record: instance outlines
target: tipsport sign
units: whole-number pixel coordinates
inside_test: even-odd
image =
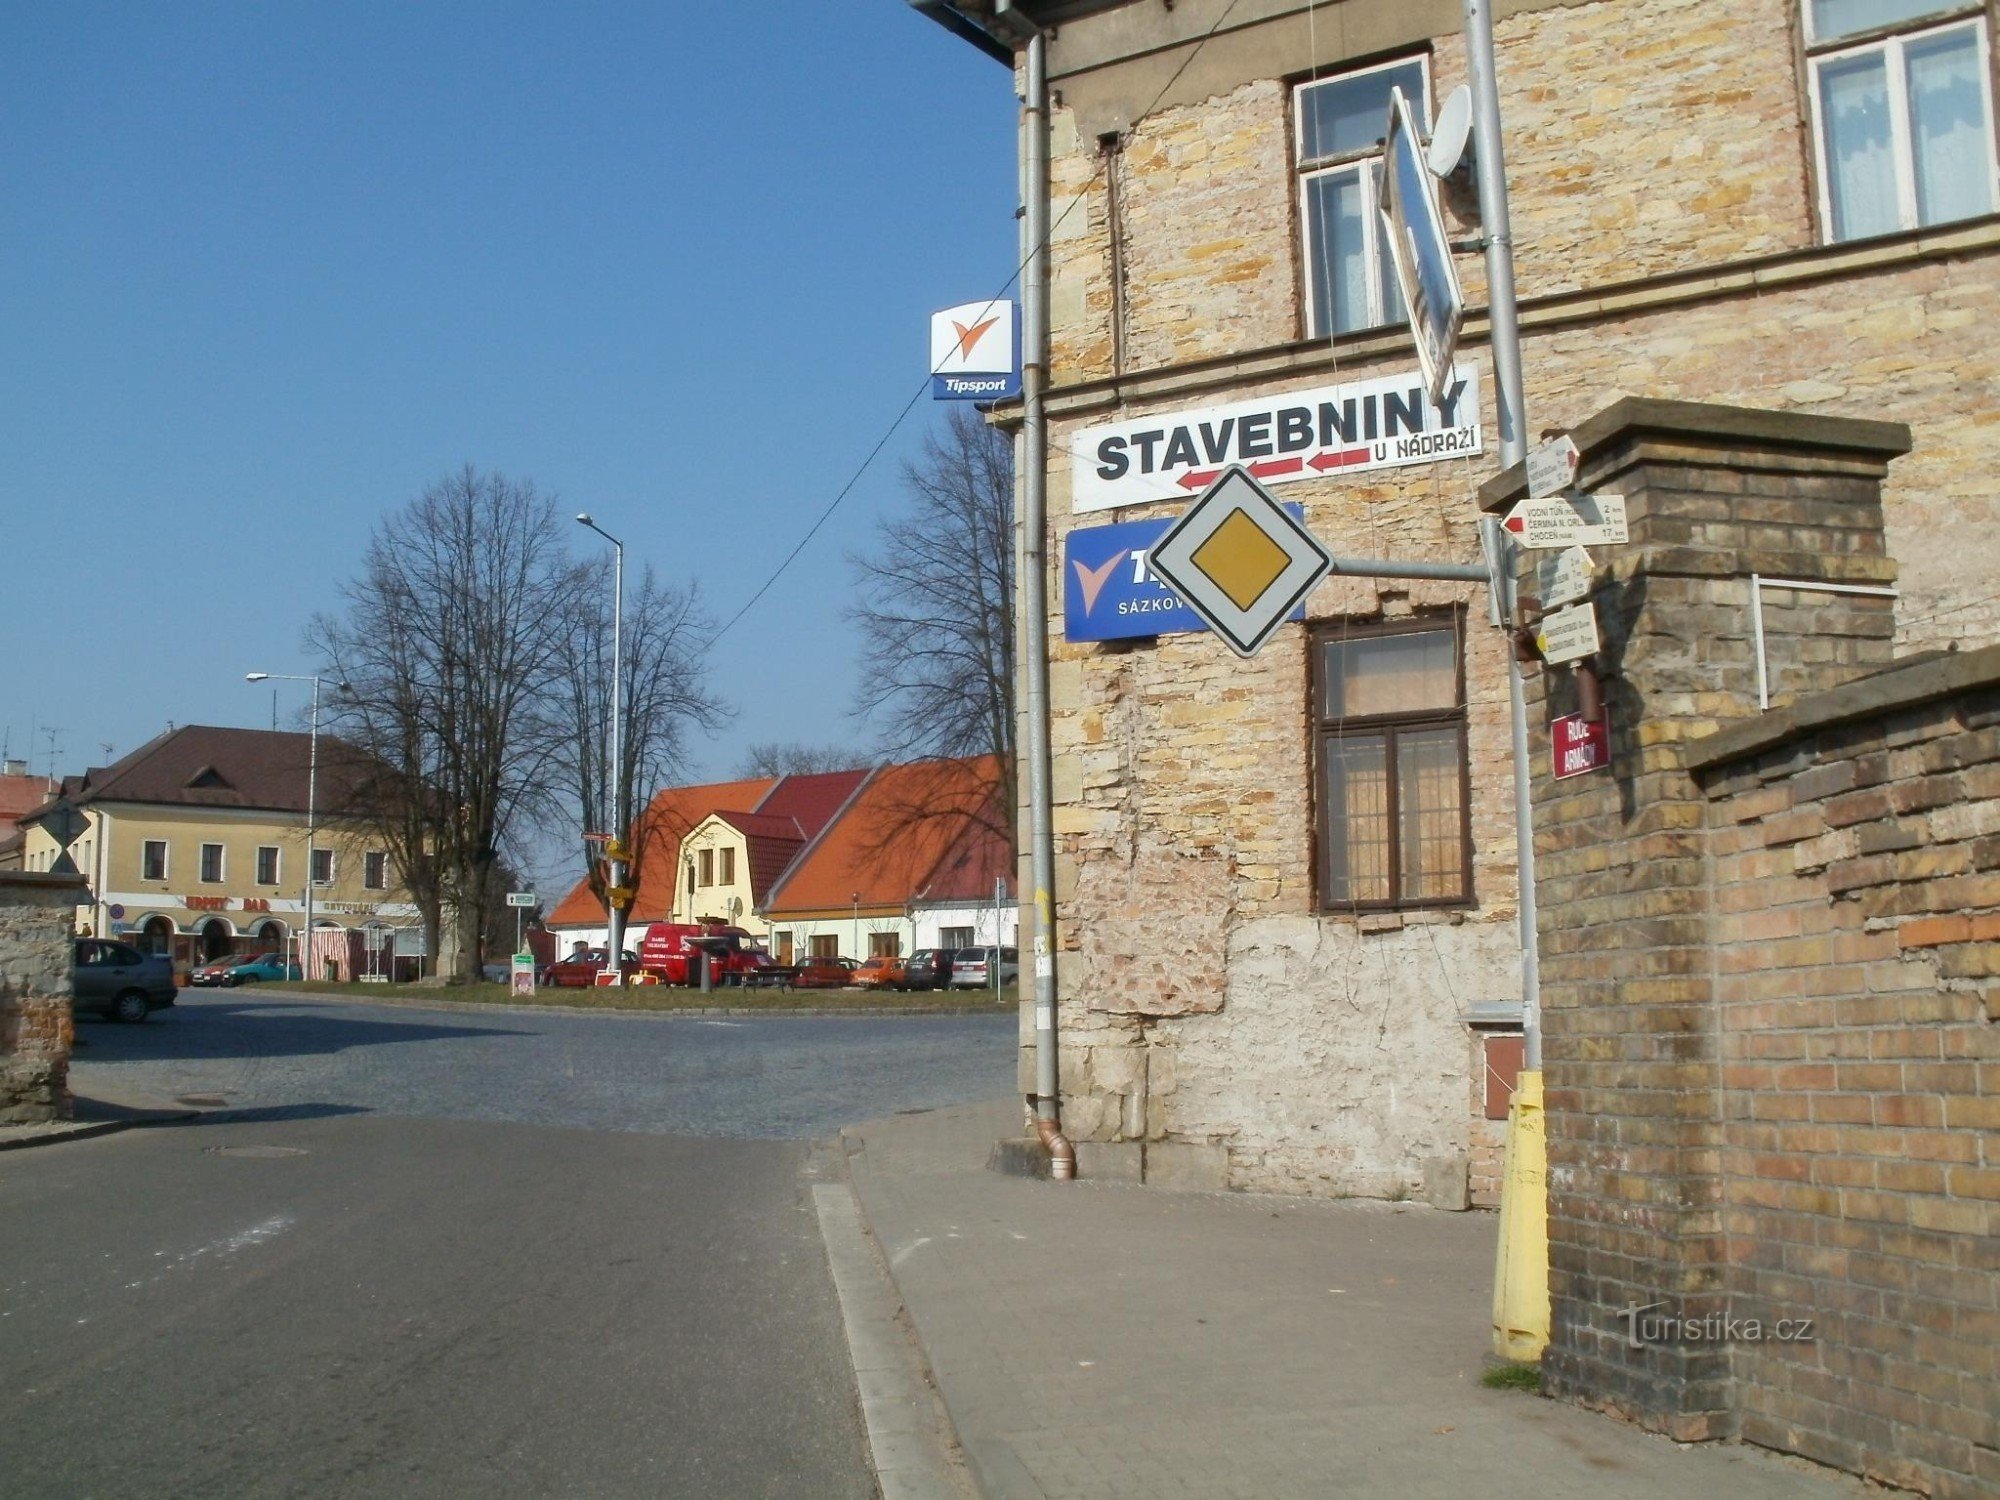
[[[1129,522],[1072,530],[1064,538],[1064,636],[1070,642],[1090,642],[1208,631],[1211,627],[1150,568],[1149,553],[1175,522],[1170,518]],[[1303,521],[1303,507],[1295,503],[1283,507],[1296,519]],[[1287,618],[1304,619],[1303,603]]]
[[[1085,428],[1070,438],[1073,511],[1083,513],[1160,500],[1189,498],[1207,489],[1230,465],[1239,465],[1263,485],[1450,460],[1482,452],[1477,367],[1454,366],[1437,401],[1429,396],[1421,373],[1372,379]]]
[[[929,364],[933,398],[941,400],[998,401],[1018,396],[1021,390],[1018,307],[1011,301],[999,300],[964,304],[932,315]]]

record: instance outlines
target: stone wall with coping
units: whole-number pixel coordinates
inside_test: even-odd
[[[1731,1350],[1742,1436],[1926,1494],[1971,1496],[2000,1490],[2000,1012],[2000,646],[1901,667],[1824,694],[1692,747],[1691,763],[1707,797],[1721,1082],[1720,1176],[1732,1315],[1772,1328],[1780,1319],[1813,1318],[1811,1342],[1746,1341]]]
[[[0,1124],[36,1123],[67,1118],[71,1108],[66,1076],[73,1042],[72,991],[76,905],[85,885],[81,877],[0,870]]]
[[[1910,437],[1897,426],[1677,403],[1623,401],[1576,427],[1584,483],[1627,495],[1632,541],[1605,553],[1596,589],[1611,736],[1610,769],[1558,783],[1539,771],[1533,788],[1544,1008],[1552,1321],[1544,1384],[1556,1396],[1615,1410],[1682,1440],[1739,1436],[1940,1496],[1990,1493],[1996,1478],[1995,1332],[2000,1330],[2000,1166],[1991,1155],[2000,1074],[2000,873],[2000,648],[1897,664],[1886,597],[1804,593],[1764,616],[1775,703],[1759,713],[1754,633],[1741,588],[1749,573],[1879,587],[1895,577],[1883,540],[1880,488]],[[1544,669],[1530,683],[1535,717],[1573,707],[1571,675]],[[1482,491],[1496,509],[1520,490],[1518,468]],[[1808,1338],[1775,1338],[1780,1322],[1811,1321]]]

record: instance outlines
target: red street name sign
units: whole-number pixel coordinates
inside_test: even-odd
[[[1593,724],[1574,714],[1557,718],[1551,724],[1554,777],[1559,780],[1607,767],[1609,762],[1609,742],[1608,719]]]

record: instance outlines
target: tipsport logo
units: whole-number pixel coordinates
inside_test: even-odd
[[[934,398],[993,402],[1011,398],[1020,393],[1018,308],[1012,301],[988,301],[961,305],[932,315],[929,364]]]

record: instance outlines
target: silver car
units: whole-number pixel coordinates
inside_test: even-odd
[[[999,983],[1004,985],[1016,982],[1019,978],[1018,951],[1014,946],[996,948],[982,947],[960,949],[954,954],[948,984],[950,988],[987,988],[993,985],[992,963],[997,959],[999,966]]]
[[[75,941],[73,984],[73,1014],[97,1014],[128,1022],[144,1021],[152,1010],[174,1005],[177,992],[170,961],[163,955],[147,955],[127,944],[109,940],[86,938]]]

